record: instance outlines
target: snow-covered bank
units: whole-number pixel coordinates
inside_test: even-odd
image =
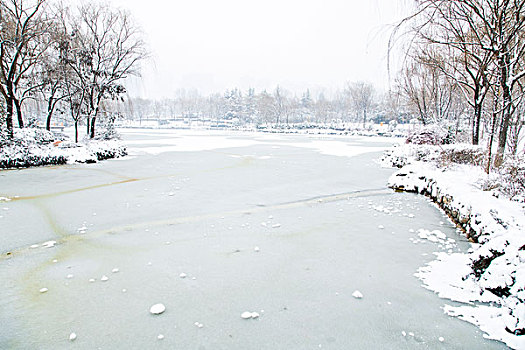
[[[120,121],[117,126],[122,129],[175,130],[185,130],[202,131],[207,130],[241,132],[253,132],[269,134],[292,134],[315,135],[327,135],[362,136],[370,137],[372,136],[405,137],[419,125],[411,123],[407,124],[399,124],[395,123],[387,124],[379,123],[381,124],[369,123],[364,128],[362,123],[306,123],[274,124],[270,123],[258,125],[259,124],[249,124],[227,125],[223,123],[211,122],[192,122],[188,120],[180,122],[166,122],[159,120],[145,122],[129,121]]]
[[[7,140],[1,144],[0,153],[0,169],[15,168],[22,168],[35,166],[54,165],[58,165],[70,163],[94,163],[98,161],[125,156],[127,153],[126,149],[120,141],[114,140],[102,140],[84,141],[77,144],[68,140],[67,137],[40,129],[30,128],[26,129],[16,129],[12,140]]]
[[[403,167],[389,179],[389,186],[397,190],[419,193],[430,197],[466,234],[474,242],[468,253],[436,253],[437,259],[419,269],[416,276],[422,280],[425,287],[445,298],[467,304],[459,307],[445,306],[445,312],[474,324],[486,333],[487,338],[503,341],[512,348],[525,348],[525,286],[525,215],[523,196],[519,189],[508,196],[508,184],[500,184],[506,180],[506,174],[487,176],[478,164],[484,158],[482,149],[469,146],[422,146],[404,145],[386,154],[384,161],[390,165]]]

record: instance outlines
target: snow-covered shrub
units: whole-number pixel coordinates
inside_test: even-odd
[[[116,130],[115,125],[116,117],[118,116],[114,115],[111,115],[104,119],[104,120],[100,126],[99,131],[99,132],[96,137],[96,139],[101,140],[107,140],[120,139],[120,136]]]
[[[424,126],[409,133],[407,138],[406,143],[412,144],[423,145],[425,144],[430,145],[438,145],[451,144],[454,140],[454,133],[452,128],[448,126],[439,124],[433,124]]]
[[[57,165],[69,163],[92,163],[102,160],[119,157],[126,155],[126,149],[119,141],[102,141],[98,140],[80,144],[75,144],[70,141],[62,134],[58,134],[37,128],[25,128],[23,129],[15,129],[14,134],[12,139],[7,138],[0,148],[0,169],[4,168],[18,168],[48,165]]]
[[[455,145],[455,147],[448,148],[448,147],[442,149],[439,161],[440,165],[446,165],[452,163],[457,164],[461,164],[479,166],[483,165],[485,158],[485,151],[482,147],[478,146],[464,145]]]
[[[500,175],[500,183],[499,190],[501,192],[512,200],[525,203],[525,154],[520,154],[513,156],[507,156],[502,166],[497,170]]]

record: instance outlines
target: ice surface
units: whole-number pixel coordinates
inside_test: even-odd
[[[164,347],[186,349],[302,349],[323,347],[345,349],[390,348],[442,348],[439,336],[460,348],[483,349],[505,348],[499,343],[482,338],[476,327],[442,313],[443,300],[424,289],[413,275],[439,249],[433,241],[414,245],[407,239],[419,237],[408,229],[438,230],[457,241],[458,247],[469,249],[450,224],[438,225],[443,219],[440,212],[421,197],[394,193],[383,188],[393,170],[380,168],[373,161],[387,144],[365,139],[274,135],[271,139],[250,135],[182,135],[193,139],[189,146],[208,141],[213,149],[155,153],[141,152],[141,148],[160,147],[158,134],[144,129],[141,134],[123,132],[127,143],[138,150],[135,158],[61,167],[40,168],[1,173],[0,196],[13,198],[0,226],[4,257],[0,262],[0,348],[11,348],[15,340],[19,348],[58,349],[73,345],[88,349],[105,348],[119,349]],[[319,144],[301,147],[314,141],[335,142],[334,148],[341,146],[344,157],[321,153]],[[172,310],[154,318],[147,310],[160,300]],[[232,148],[217,148],[211,143],[215,137],[238,140]],[[243,310],[260,313],[260,319],[243,320],[239,316]],[[358,288],[367,295],[357,302],[350,294]],[[42,249],[42,243],[51,240],[58,241],[53,249]],[[80,335],[74,344],[69,344],[68,335],[73,331]],[[177,138],[179,131],[170,131],[159,139]],[[198,279],[178,278],[182,270]],[[368,207],[388,207],[391,215]],[[173,197],[165,195],[177,187],[182,187]],[[415,337],[403,338],[402,331],[415,333]],[[37,292],[44,286],[50,289],[45,295]],[[103,275],[112,277],[104,284],[99,279]],[[412,219],[399,213],[418,213]],[[68,273],[76,276],[65,284]],[[375,153],[362,153],[364,149],[379,151]],[[272,159],[258,159],[271,153]],[[260,253],[254,253],[254,247],[262,247]],[[380,223],[389,229],[377,230]],[[86,227],[82,235],[76,229]],[[280,229],[270,228],[280,222]],[[166,337],[159,343],[159,333]],[[344,213],[337,211],[344,205]]]

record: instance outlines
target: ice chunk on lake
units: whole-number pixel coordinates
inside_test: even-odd
[[[69,335],[69,339],[70,341],[74,341],[77,337],[76,333],[72,332],[74,333],[72,333]]]
[[[41,293],[45,293],[48,292],[48,288],[42,288],[38,291]]]
[[[47,241],[42,244],[42,247],[49,248],[53,247],[55,246],[57,242],[55,241]]]
[[[352,295],[353,297],[357,299],[361,299],[363,298],[363,294],[359,291],[357,290],[353,292]]]
[[[260,315],[260,314],[256,312],[255,312],[246,311],[241,314],[241,318],[246,319],[255,319],[261,316]]]
[[[162,314],[164,311],[165,313],[166,307],[161,303],[157,303],[159,304],[154,304],[154,305],[150,307],[150,313],[155,315]]]

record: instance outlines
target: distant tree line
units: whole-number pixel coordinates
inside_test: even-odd
[[[34,108],[35,104],[45,104],[45,127],[49,130],[57,113],[66,114],[75,126],[77,142],[79,124],[86,124],[86,134],[93,138],[96,134],[97,120],[100,116],[101,107],[104,102],[120,98],[126,91],[122,82],[127,76],[139,74],[139,62],[148,55],[139,30],[127,12],[113,8],[104,3],[87,2],[75,7],[69,7],[66,3],[49,0],[0,0],[0,94],[3,104],[1,128],[8,137],[12,137],[15,120],[21,129],[32,121],[25,114]]]
[[[175,92],[172,98],[156,99],[130,98],[123,102],[113,103],[110,108],[126,118],[133,120],[186,118],[189,122],[200,119],[215,120],[234,120],[241,124],[284,126],[300,123],[327,124],[350,122],[357,124],[362,128],[369,127],[371,123],[388,122],[392,120],[403,123],[409,121],[411,117],[398,102],[390,99],[389,94],[383,94],[377,91],[372,84],[364,82],[353,82],[347,84],[344,88],[331,92],[324,89],[319,89],[314,92],[308,89],[298,95],[278,86],[271,91],[265,90],[256,91],[252,88],[243,91],[237,88],[227,90],[223,93],[217,93],[205,95],[196,90],[181,89]]]
[[[406,101],[407,105],[423,124],[439,123],[445,120],[454,122],[462,118],[469,121],[472,144],[477,145],[486,140],[489,155],[488,170],[492,163],[497,166],[501,165],[505,154],[513,155],[517,153],[524,125],[525,69],[525,0],[415,0],[415,11],[398,25],[391,42],[403,37],[409,39],[407,46],[403,48],[407,53],[404,66],[397,78],[396,88]],[[496,153],[493,158],[492,151],[494,144]]]

